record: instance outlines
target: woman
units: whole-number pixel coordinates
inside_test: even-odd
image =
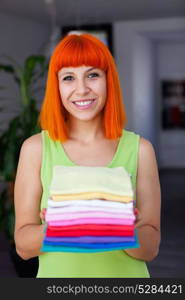
[[[16,214],[15,233],[15,238],[17,253],[25,260],[39,255],[39,269],[36,277],[149,277],[146,262],[154,259],[158,253],[160,241],[160,185],[154,149],[150,142],[137,134],[124,129],[126,122],[126,117],[123,105],[119,81],[114,60],[107,47],[101,41],[90,35],[67,35],[56,47],[50,61],[45,98],[41,110],[39,121],[42,129],[41,133],[32,136],[24,141],[20,153],[15,185],[15,210]],[[68,166],[98,166],[109,167],[124,166],[132,176],[132,181],[135,193],[136,206],[139,212],[135,226],[138,230],[139,248],[97,253],[76,253],[56,252],[44,253],[40,251],[44,235],[43,217],[43,209],[47,207],[48,198],[53,166],[57,164]]]

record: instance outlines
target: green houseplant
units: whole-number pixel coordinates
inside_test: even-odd
[[[24,62],[23,66],[18,65],[11,57],[5,57],[11,63],[5,64],[0,63],[0,72],[6,72],[12,75],[15,83],[18,87],[20,96],[20,102],[21,106],[20,113],[13,118],[9,123],[7,128],[0,136],[0,179],[6,183],[5,187],[1,193],[0,198],[0,226],[4,229],[8,239],[13,246],[14,244],[13,238],[14,228],[14,208],[13,193],[15,176],[17,167],[20,150],[22,144],[25,139],[34,134],[35,134],[41,131],[37,123],[39,112],[36,105],[38,91],[41,89],[37,84],[43,81],[48,68],[48,64],[46,58],[40,55],[33,55],[26,58]]]
[[[1,158],[0,165],[0,175],[3,179],[8,180],[14,180],[15,176],[15,172],[17,165],[17,161],[21,145],[24,140],[31,135],[36,133],[40,130],[37,124],[38,112],[36,105],[36,101],[34,93],[34,87],[39,79],[39,78],[43,77],[47,69],[47,65],[46,60],[44,56],[35,56],[29,56],[25,61],[23,67],[21,67],[16,63],[12,59],[12,65],[6,65],[0,63],[0,71],[4,71],[12,74],[13,77],[18,85],[20,96],[21,110],[19,115],[14,117],[10,122],[8,127],[6,131],[0,136],[0,154]]]

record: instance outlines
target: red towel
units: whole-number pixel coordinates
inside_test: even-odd
[[[47,228],[53,231],[59,230],[60,231],[69,230],[67,231],[76,230],[99,230],[97,231],[104,230],[121,230],[119,231],[128,230],[133,230],[134,226],[132,225],[121,225],[103,224],[80,224],[78,225],[59,226],[48,226]]]
[[[134,230],[132,231],[104,231],[86,230],[74,231],[76,230],[68,231],[53,231],[47,230],[46,236],[49,237],[55,236],[55,237],[59,236],[58,237],[66,236],[70,237],[81,236],[126,236],[134,236]]]
[[[134,226],[120,225],[103,225],[93,224],[89,224],[87,225],[78,225],[66,226],[62,226],[62,230],[60,226],[48,226],[46,231],[46,235],[47,237],[62,236],[111,236],[134,236]]]

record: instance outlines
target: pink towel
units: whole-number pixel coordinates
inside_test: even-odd
[[[89,211],[85,211],[87,212],[69,213],[51,214],[47,212],[45,218],[47,222],[50,221],[70,220],[81,218],[108,218],[121,219],[123,218],[129,220],[135,220],[135,218],[134,214],[116,213],[110,213],[95,211],[93,212]]]
[[[64,226],[68,225],[83,224],[106,224],[123,225],[133,225],[134,223],[134,221],[129,219],[123,219],[125,218],[120,219],[112,218],[79,218],[81,219],[76,219],[64,221],[50,221],[48,222],[49,226]]]

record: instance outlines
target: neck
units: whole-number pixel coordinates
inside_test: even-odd
[[[81,120],[74,118],[70,118],[68,121],[69,130],[70,134],[70,139],[77,141],[84,144],[90,144],[94,142],[98,139],[100,139],[104,138],[104,133],[102,123],[102,119],[100,116],[94,120],[89,120],[87,121]]]

